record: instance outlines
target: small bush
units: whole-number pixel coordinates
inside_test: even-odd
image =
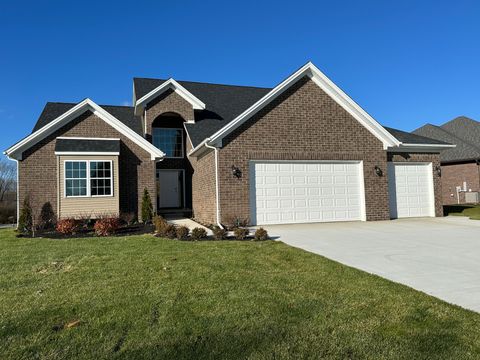
[[[149,223],[152,221],[153,213],[153,208],[151,199],[148,191],[145,187],[142,199],[142,207],[141,212],[142,222],[145,223]]]
[[[176,238],[179,240],[187,240],[188,238],[189,232],[189,228],[185,226],[180,226],[176,228]]]
[[[17,231],[22,234],[28,234],[32,233],[33,228],[33,224],[32,209],[30,203],[29,197],[28,196],[23,200],[23,205],[21,209],[19,218],[18,223],[18,227]]]
[[[197,227],[193,229],[191,235],[192,239],[197,240],[201,240],[206,238],[207,236],[207,232],[204,228],[198,227]]]
[[[44,203],[41,209],[40,218],[40,227],[45,230],[54,228],[55,222],[55,214],[53,210],[53,208],[50,202],[45,202],[47,203]]]
[[[217,240],[225,240],[227,237],[227,230],[225,229],[223,229],[218,226],[214,226],[212,230],[214,239]]]
[[[239,227],[233,230],[235,238],[238,240],[245,240],[247,237],[249,233],[249,231],[247,228],[243,228]]]
[[[173,224],[167,223],[167,225],[165,228],[164,233],[164,237],[171,239],[175,239],[177,235],[177,227]]]
[[[128,225],[132,225],[135,221],[136,216],[135,215],[133,212],[129,212],[127,213],[122,213],[120,216],[122,220],[123,221]]]
[[[118,217],[107,217],[105,218],[101,218],[96,221],[94,225],[95,234],[98,236],[108,236],[112,235],[121,227],[120,220]]]
[[[249,218],[245,218],[235,215],[227,215],[224,222],[227,229],[232,230],[233,230],[240,227],[245,227],[249,225]]]
[[[164,236],[164,228],[168,225],[167,221],[161,216],[157,215],[153,218],[153,221],[155,229],[155,233],[160,236]]]
[[[58,220],[56,227],[56,231],[64,235],[70,235],[75,234],[78,229],[78,225],[79,225],[77,220],[73,218],[66,218]]]
[[[89,213],[84,213],[77,217],[78,225],[81,228],[85,230],[87,230],[91,228],[94,224],[94,223],[91,217],[93,216]]]
[[[260,241],[268,240],[269,239],[268,232],[263,228],[259,228],[255,231],[254,238],[255,240]]]

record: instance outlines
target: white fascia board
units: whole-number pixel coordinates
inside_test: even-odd
[[[66,112],[38,130],[11,147],[4,152],[7,156],[21,160],[21,152],[37,143],[70,121],[74,119],[86,111],[90,110],[97,116],[106,122],[115,129],[132,140],[138,145],[151,154],[151,159],[154,160],[166,156],[163,152],[131,129],[94,102],[87,98]]]
[[[164,92],[170,89],[174,90],[175,92],[192,105],[193,109],[200,110],[205,109],[206,105],[199,99],[176,81],[174,79],[170,78],[159,86],[148,93],[139,99],[134,103],[135,111],[135,116],[141,113],[147,103]]]
[[[114,156],[118,156],[121,154],[118,152],[91,152],[65,151],[58,151],[60,152],[55,152],[55,155],[82,156],[82,155],[97,156],[95,155],[102,156],[107,156],[109,155]]]
[[[298,80],[305,76],[309,76],[317,85],[364,126],[383,143],[384,150],[392,146],[397,146],[401,143],[384,128],[329,79],[312,63],[310,61],[274,88],[262,98],[255,103],[236,118],[212,135],[208,140],[208,144],[216,146],[221,146],[221,140],[227,135],[281,94]],[[201,142],[191,153],[196,152],[198,147],[203,146],[205,142]]]

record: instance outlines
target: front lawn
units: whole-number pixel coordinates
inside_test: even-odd
[[[473,220],[480,220],[480,205],[447,205],[449,206],[444,206],[444,215],[462,216],[466,216]]]
[[[451,359],[480,358],[480,315],[446,303],[411,289],[277,242],[251,242],[217,241],[185,242],[155,238],[149,235],[103,238],[59,239],[37,239],[15,238],[13,230],[0,230],[0,359],[154,359],[249,358],[253,359],[318,358],[345,359],[418,359],[434,358]]]

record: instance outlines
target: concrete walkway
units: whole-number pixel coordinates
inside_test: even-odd
[[[444,300],[475,311],[480,312],[480,221],[470,220],[464,217],[447,217],[442,218],[406,219],[392,221],[307,224],[265,226],[270,235],[290,245],[321,255],[349,266],[357,268],[409,286]]]

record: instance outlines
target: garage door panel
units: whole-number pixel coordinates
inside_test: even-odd
[[[359,190],[363,187],[361,163],[299,162],[293,161],[273,163],[252,162],[250,174],[251,178],[251,194],[252,220],[259,224],[270,224],[300,222],[341,221],[361,220],[364,213],[363,191]]]
[[[388,163],[390,201],[390,209],[391,217],[397,218],[408,217],[415,217],[434,216],[433,178],[431,164]]]

